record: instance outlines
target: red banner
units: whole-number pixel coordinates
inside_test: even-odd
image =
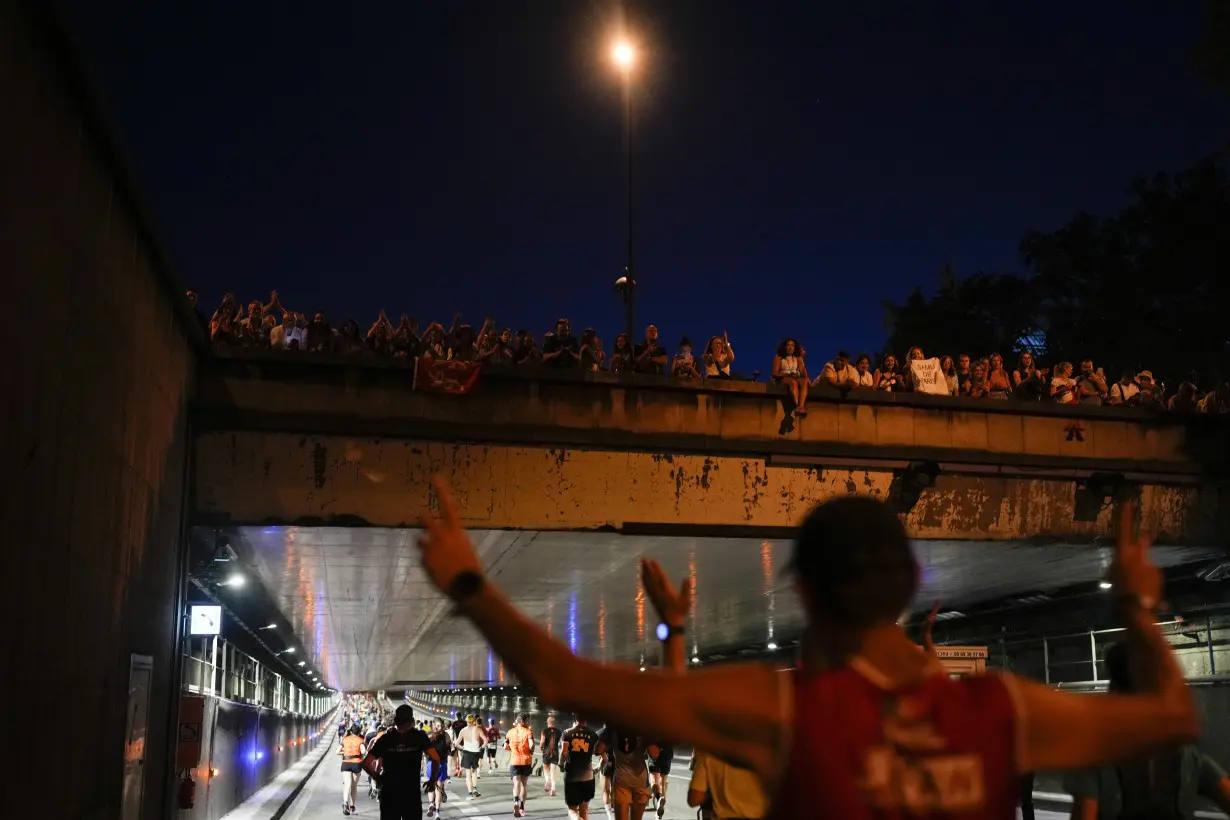
[[[479,363],[444,360],[434,360],[427,358],[416,359],[413,383],[414,389],[458,395],[466,394],[472,390],[476,384],[481,367]]]

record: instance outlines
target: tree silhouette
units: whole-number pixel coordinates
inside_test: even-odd
[[[890,332],[887,348],[899,354],[915,343],[930,353],[1014,354],[1030,334],[1044,335],[1047,363],[1091,358],[1114,379],[1121,369],[1151,368],[1160,378],[1176,381],[1195,369],[1208,387],[1211,378],[1230,378],[1230,330],[1224,305],[1230,285],[1220,285],[1219,278],[1230,283],[1230,176],[1216,161],[1209,160],[1175,176],[1163,174],[1132,184],[1129,204],[1117,214],[1104,218],[1082,213],[1054,232],[1029,231],[1021,241],[1021,257],[1029,269],[1029,276],[979,274],[963,280],[942,282],[938,293],[928,300],[917,290],[901,305],[885,304]]]
[[[1020,339],[1036,331],[1036,300],[1031,283],[1017,276],[981,273],[959,280],[950,266],[942,270],[939,291],[929,300],[916,288],[901,306],[885,302],[886,322],[891,332],[883,352],[892,352],[900,358],[913,345],[921,346],[928,355],[955,355],[965,351],[977,357],[994,351],[1007,352],[1017,347]]]

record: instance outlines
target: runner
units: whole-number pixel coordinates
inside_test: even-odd
[[[586,719],[578,716],[573,726],[563,733],[560,748],[559,767],[563,770],[565,802],[572,820],[586,820],[588,816],[588,807],[595,794],[594,771],[592,765],[595,756],[601,757],[606,750],[595,732],[588,727]]]
[[[603,797],[604,809],[609,820],[613,820],[615,813],[613,798],[614,757],[613,750],[607,741],[609,739],[611,730],[609,725],[604,725],[602,729],[598,734],[602,742],[603,753],[600,770],[603,783]]]
[[[453,768],[453,775],[459,777],[462,775],[459,740],[461,731],[465,728],[467,724],[465,719],[460,717],[456,717],[449,727],[450,737],[453,743],[451,760]]]
[[[477,717],[471,714],[466,717],[467,726],[460,731],[458,743],[460,748],[461,765],[465,775],[467,787],[467,799],[472,800],[480,796],[477,787],[477,777],[484,746],[488,739],[482,726],[477,725]]]
[[[364,745],[365,749],[370,750],[379,732],[379,725],[371,725],[364,736]],[[368,774],[369,798],[375,796],[375,784],[374,779]]]
[[[665,810],[668,780],[673,760],[673,748],[666,745],[659,745],[659,750],[656,758],[649,761],[648,766],[651,788],[651,802],[659,820],[663,817]]]
[[[366,740],[365,745],[369,755],[375,743],[392,727],[390,720],[390,726],[386,727],[382,726],[378,730],[370,739]],[[379,797],[379,791],[378,780],[368,771],[369,791],[369,799],[375,799]],[[376,759],[376,770],[380,771],[380,761]]]
[[[890,813],[964,817],[970,820],[1014,817],[1020,775],[1032,771],[1065,771],[1131,759],[1196,739],[1200,723],[1179,667],[1155,623],[1163,576],[1147,559],[1147,542],[1134,536],[1132,505],[1119,509],[1119,534],[1110,576],[1115,605],[1143,678],[1140,693],[1085,697],[1003,674],[950,679],[895,623],[917,592],[919,573],[902,520],[883,503],[869,497],[847,496],[815,506],[797,532],[791,568],[807,619],[800,670],[780,674],[768,664],[731,664],[704,668],[685,675],[638,672],[636,666],[595,663],[577,655],[518,611],[487,578],[463,528],[446,482],[435,479],[443,518],[427,513],[419,546],[426,574],[478,628],[514,676],[545,702],[602,716],[628,731],[650,731],[756,772],[774,800],[774,817],[822,816],[861,820]],[[819,738],[826,743],[792,745],[791,738]]]
[[[641,736],[608,729],[598,736],[602,744],[612,750],[613,759],[612,794],[615,820],[641,820],[651,794],[649,786],[647,759],[658,759],[660,752],[659,747]]]
[[[547,716],[547,726],[542,732],[539,745],[542,752],[544,785],[544,791],[556,797],[556,777],[557,763],[560,753],[559,745],[561,734],[560,730],[556,728],[556,718],[553,714]]]
[[[361,764],[364,758],[364,743],[358,725],[352,724],[342,739],[337,754],[342,757],[341,767],[342,787],[342,814],[348,816],[356,811],[355,805],[358,781],[363,770]]]
[[[510,774],[513,786],[513,817],[518,818],[526,814],[525,802],[528,795],[527,783],[533,767],[533,735],[529,727],[529,715],[523,714],[517,717],[516,723],[508,732],[505,739],[505,747],[510,753]]]
[[[427,811],[427,817],[434,817],[438,814],[443,803],[447,802],[446,786],[448,778],[449,760],[453,747],[452,740],[443,720],[437,718],[432,725],[432,733],[428,736],[436,753],[430,760],[427,766],[427,781],[424,787],[424,793],[431,792],[431,803]]]
[[[487,767],[488,771],[493,771],[498,767],[497,756],[497,751],[499,747],[502,734],[501,730],[497,724],[496,719],[493,717],[488,719],[488,725],[486,731],[488,740],[487,751]]]
[[[394,712],[392,729],[381,734],[367,753],[361,765],[376,782],[380,796],[380,820],[422,820],[422,805],[419,778],[424,757],[438,765],[440,760],[427,735],[415,726],[413,711],[409,705],[401,705]]]

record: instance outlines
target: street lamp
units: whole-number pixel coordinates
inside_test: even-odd
[[[633,112],[632,71],[637,56],[633,45],[624,39],[615,43],[612,49],[612,59],[623,74],[624,84],[625,123],[627,150],[627,243],[625,276],[616,282],[622,292],[626,306],[626,325],[627,343],[630,349],[635,345],[635,294],[636,288],[635,267],[633,173]]]

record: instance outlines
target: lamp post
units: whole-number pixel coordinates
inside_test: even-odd
[[[634,212],[633,181],[633,115],[632,70],[637,56],[632,45],[626,41],[618,41],[612,51],[612,56],[616,64],[622,72],[624,83],[625,122],[627,153],[627,236],[626,265],[624,281],[624,295],[626,307],[626,327],[627,343],[630,350],[635,344],[635,296],[637,283],[635,273]]]

